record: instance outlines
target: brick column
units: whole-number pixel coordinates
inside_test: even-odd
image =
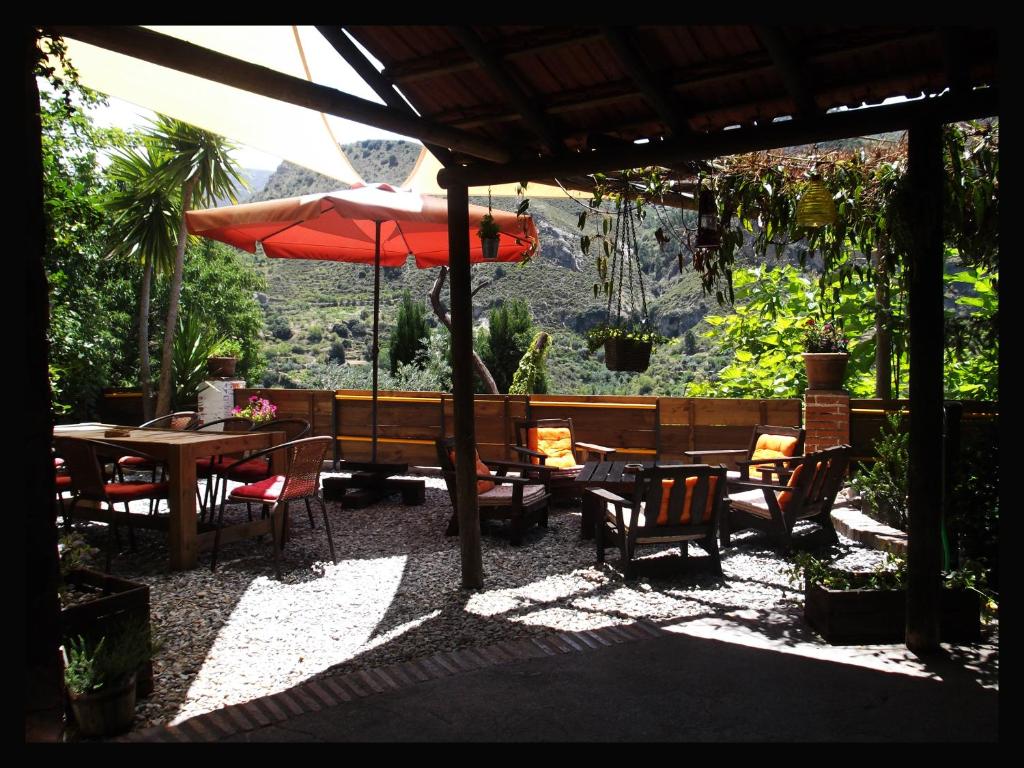
[[[804,416],[806,433],[805,452],[811,452],[850,442],[850,395],[843,390],[806,390],[805,395],[805,412]]]

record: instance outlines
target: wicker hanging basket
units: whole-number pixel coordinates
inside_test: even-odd
[[[613,371],[626,371],[641,372],[646,370],[649,366],[652,343],[619,337],[606,340],[604,344],[606,368]]]

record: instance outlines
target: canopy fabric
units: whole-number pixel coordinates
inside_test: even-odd
[[[90,88],[189,123],[232,140],[285,159],[348,184],[363,182],[343,151],[325,114],[177,71],[67,38],[68,58],[78,72],[81,82]],[[320,33],[310,27],[280,26],[155,26],[149,28],[216,51],[301,78],[331,86],[331,72],[310,70],[321,57],[308,55],[311,46],[327,45]],[[370,90],[353,73],[354,81],[364,88],[354,95],[377,100]],[[335,53],[332,64],[336,69],[349,68]]]
[[[448,265],[448,214],[446,201],[383,184],[359,185],[347,190],[188,212],[186,216],[189,233],[222,241],[254,253],[259,242],[268,257],[331,260],[373,264],[375,255],[375,222],[380,221],[380,265],[391,267],[402,266],[411,254],[419,268],[428,268]],[[490,212],[501,232],[497,259],[483,259],[481,240],[475,235],[481,219],[489,211],[486,207],[469,205],[470,262],[517,261],[538,248],[538,235],[533,219],[498,210]]]

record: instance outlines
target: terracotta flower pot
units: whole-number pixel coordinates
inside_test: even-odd
[[[212,377],[229,377],[234,375],[237,363],[237,358],[233,357],[208,357],[207,362],[208,374]]]
[[[807,378],[807,388],[811,390],[841,390],[849,357],[849,353],[841,352],[839,353],[804,353],[803,358],[805,363]]]

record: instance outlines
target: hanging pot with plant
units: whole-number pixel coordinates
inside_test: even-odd
[[[592,353],[603,346],[605,351],[605,365],[609,370],[640,372],[648,369],[652,347],[668,340],[650,328],[642,270],[639,258],[639,245],[633,218],[638,212],[629,194],[623,194],[617,201],[618,212],[611,240],[606,239],[611,227],[607,219],[603,223],[602,243],[603,251],[597,258],[597,269],[600,282],[594,285],[595,298],[603,288],[607,298],[606,322],[587,331],[588,347]],[[591,239],[585,236],[581,241],[584,255],[588,254]],[[628,302],[623,307],[623,293],[625,284],[629,286]],[[637,319],[635,292],[640,296],[640,313]],[[615,316],[612,315],[613,298],[615,302]],[[636,283],[639,291],[633,290]]]

